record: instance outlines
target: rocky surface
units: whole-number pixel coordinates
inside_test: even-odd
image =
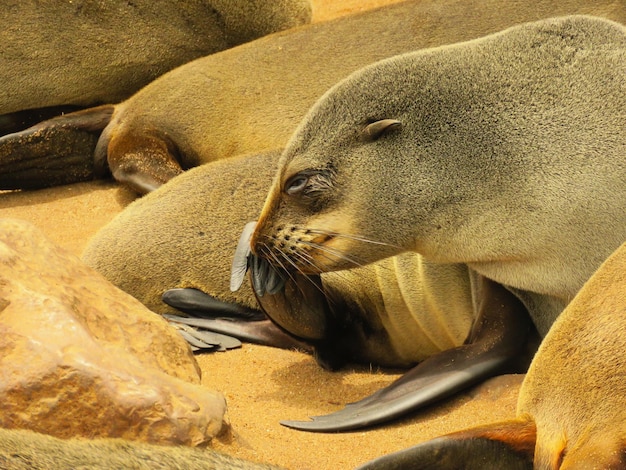
[[[205,444],[224,428],[225,401],[222,395],[201,386],[199,368],[186,343],[167,322],[115,287],[73,255],[47,241],[39,231],[27,223],[10,219],[0,219],[0,394],[3,404],[0,414],[0,426],[10,428],[27,428],[59,437],[82,436],[122,437],[156,443]]]

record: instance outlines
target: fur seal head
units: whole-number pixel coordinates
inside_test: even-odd
[[[280,159],[279,169],[251,240],[252,252],[289,268],[311,273],[345,269],[413,249],[435,261],[464,263],[502,284],[563,299],[571,299],[594,270],[622,242],[624,226],[623,206],[606,201],[624,199],[623,93],[626,34],[622,25],[593,17],[573,16],[520,25],[478,40],[396,56],[359,70],[327,92],[314,106],[297,129]],[[585,217],[570,213],[576,205],[585,208]],[[575,267],[565,262],[574,253],[580,254]],[[592,186],[595,193],[570,190]]]

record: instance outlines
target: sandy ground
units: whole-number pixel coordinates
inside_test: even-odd
[[[400,449],[433,437],[469,426],[513,417],[521,376],[508,376],[491,381],[454,399],[398,422],[371,430],[337,434],[320,434],[299,432],[282,427],[278,421],[282,419],[301,419],[338,410],[343,404],[357,400],[388,384],[400,375],[400,371],[382,371],[377,368],[348,369],[332,373],[323,371],[311,357],[301,353],[245,344],[241,350],[198,356],[205,386],[222,391],[227,397],[232,433],[215,441],[213,447],[224,452],[257,461],[274,463],[292,469],[347,469],[380,455]],[[0,216],[25,219],[35,224],[53,241],[79,255],[89,238],[128,204],[134,196],[111,181],[99,181],[30,192],[0,192]],[[390,3],[394,0],[317,0],[314,16],[318,21],[385,3]]]

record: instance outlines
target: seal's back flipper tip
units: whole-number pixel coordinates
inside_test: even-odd
[[[0,189],[12,190],[17,189],[36,189],[90,180],[94,178],[94,166],[93,155],[99,136],[99,131],[103,129],[110,120],[114,107],[110,104],[56,117],[19,132],[0,137]]]
[[[472,470],[493,470],[497,469],[518,470],[532,470],[536,437],[536,429],[533,421],[513,420],[511,421],[489,425],[440,437],[376,459],[362,465],[356,470],[389,470],[410,468],[415,470],[424,469],[455,470],[459,469]]]
[[[12,190],[19,189],[37,189],[91,180],[94,176],[92,156],[98,137],[88,132],[73,129],[57,128],[29,130],[15,134],[11,134],[0,138],[0,189]]]
[[[168,314],[163,315],[171,322],[188,325],[199,331],[208,331],[230,336],[246,342],[265,345],[283,349],[293,349],[313,353],[311,346],[277,327],[261,312],[238,304],[221,301],[199,290],[191,288],[176,288],[168,290],[163,294],[162,299],[166,304],[185,313],[186,317]]]

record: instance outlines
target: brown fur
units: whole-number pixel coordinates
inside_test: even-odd
[[[176,468],[194,470],[269,470],[278,468],[268,465],[258,464],[234,458],[211,450],[176,446],[160,446],[117,439],[60,439],[26,430],[14,430],[0,429],[0,468],[7,470],[67,470],[80,468],[108,470],[113,469],[158,470],[167,470]]]
[[[0,53],[0,114],[34,108],[71,104],[83,106],[120,101],[168,70],[199,57],[219,51],[273,32],[309,22],[311,15],[311,6],[307,0],[252,1],[214,0],[162,1],[156,2],[142,0],[124,1],[25,2],[18,0],[3,1],[3,15],[0,30],[2,49]]]
[[[159,78],[126,101],[116,106],[114,117],[102,134],[96,149],[96,174],[106,174],[107,161],[116,179],[142,193],[151,191],[180,171],[202,163],[236,155],[283,148],[296,125],[319,96],[338,81],[357,69],[380,59],[412,50],[475,38],[520,22],[569,13],[587,13],[626,21],[624,0],[599,0],[592,3],[582,0],[541,0],[536,2],[488,0],[413,0],[372,11],[271,36],[265,39],[191,62]],[[74,164],[75,152],[68,151],[67,136],[58,143],[50,135],[47,150],[41,150],[46,159],[56,155],[68,167]],[[26,179],[29,183],[19,182],[20,187],[39,187],[51,184],[41,171]],[[0,154],[12,155],[23,142],[14,136],[0,146]],[[45,124],[50,127],[77,126],[80,142],[80,124],[73,123],[71,114]],[[14,188],[12,174],[0,182],[1,187]],[[89,178],[82,171],[78,178]]]
[[[83,254],[83,260],[119,287],[128,292],[154,311],[162,313],[173,310],[161,302],[161,294],[168,289],[178,287],[195,287],[222,300],[253,308],[259,308],[247,281],[236,293],[229,290],[230,267],[241,228],[258,215],[274,172],[277,153],[263,155],[235,158],[207,164],[184,173],[157,190],[135,201],[92,239]],[[330,274],[324,278],[325,293],[355,315],[344,340],[347,358],[352,361],[397,366],[409,366],[437,352],[461,345],[467,336],[474,317],[474,301],[467,267],[459,265],[438,265],[426,262],[418,255],[409,253],[397,258],[340,274]]]
[[[253,251],[273,263],[277,258],[306,272],[326,272],[372,262],[411,249],[434,261],[462,263],[514,291],[527,306],[541,335],[545,335],[553,321],[605,258],[623,241],[626,225],[624,214],[626,160],[624,124],[626,120],[626,29],[619,24],[593,17],[573,16],[522,25],[469,42],[402,55],[368,66],[341,82],[322,97],[299,126],[279,161],[279,169],[251,241]],[[378,139],[366,138],[362,130],[371,130],[369,122],[390,119]]]
[[[75,121],[72,113],[43,123],[44,130],[14,134],[0,141],[0,159],[8,161],[8,169],[1,172],[0,187],[7,189],[35,188],[80,181],[107,174],[107,163],[116,179],[141,193],[149,192],[185,169],[207,162],[236,155],[283,148],[296,125],[319,96],[338,81],[357,69],[377,60],[408,51],[474,38],[520,22],[569,13],[587,13],[626,22],[625,0],[600,0],[590,3],[584,0],[542,0],[534,2],[489,0],[411,0],[371,11],[277,35],[191,62],[159,78],[126,101],[115,106],[115,115],[100,137],[95,152],[95,167],[88,159],[95,138],[91,130],[86,132],[84,114]],[[122,82],[118,70],[105,75],[115,82]],[[45,162],[54,161],[54,166],[33,165],[34,156]],[[57,169],[66,167],[67,175]],[[93,120],[100,120],[97,111]]]
[[[623,354],[626,349],[626,244],[622,244],[587,282],[554,324],[542,343],[523,382],[518,401],[517,420],[486,425],[452,434],[373,461],[359,468],[365,470],[392,468],[394,463],[402,462],[415,469],[429,468],[433,455],[450,457],[446,465],[437,465],[442,470],[457,468],[510,468],[502,465],[503,449],[480,446],[481,442],[490,441],[502,443],[518,457],[516,462],[536,470],[616,470],[626,468],[626,411],[624,407],[626,396],[626,361]],[[469,461],[482,463],[475,467],[467,465]]]
[[[538,468],[549,468],[548,463],[562,459],[561,469],[624,468],[624,464],[616,466],[626,451],[626,410],[624,406],[626,399],[626,360],[624,354],[626,350],[626,243],[606,261],[584,286],[553,326],[540,347],[520,391],[518,414],[531,416],[538,430],[535,464]]]

